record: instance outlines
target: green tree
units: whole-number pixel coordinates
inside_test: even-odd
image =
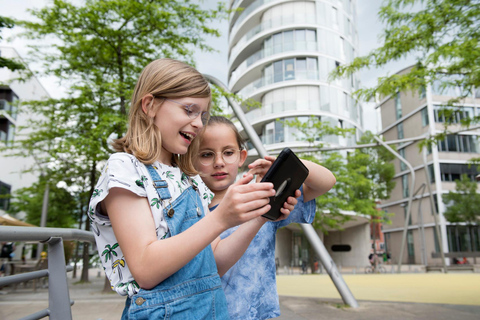
[[[64,189],[56,186],[50,186],[49,197],[48,203],[49,203],[47,222],[47,227],[73,227],[76,221],[75,218],[78,213],[77,201],[74,198],[71,193]],[[14,214],[20,212],[26,212],[26,222],[39,226],[41,218],[41,211],[43,200],[43,196],[46,183],[46,178],[41,178],[40,180],[29,187],[17,190],[16,191],[13,197],[9,211]]]
[[[468,96],[472,96],[472,88],[480,88],[480,1],[476,0],[389,0],[384,2],[378,14],[379,19],[385,26],[380,36],[381,45],[364,56],[355,58],[352,63],[340,66],[332,73],[333,78],[348,76],[363,69],[378,68],[383,68],[390,62],[413,57],[416,61],[416,65],[408,71],[401,74],[396,74],[379,77],[376,84],[370,88],[361,88],[356,93],[357,97],[368,100],[378,96],[386,97],[401,91],[413,91],[423,90],[427,84],[438,83],[440,87],[445,89],[455,87],[461,88],[461,96],[451,100],[450,105]],[[468,126],[473,121],[478,121],[478,117],[474,119],[464,119],[463,124]],[[446,114],[451,113],[455,110],[444,109]]]
[[[355,58],[352,63],[339,67],[333,74],[338,77],[351,74],[365,68],[383,68],[387,63],[413,56],[419,64],[409,72],[404,74],[381,77],[373,88],[359,89],[358,94],[367,98],[371,98],[378,94],[385,96],[401,91],[421,89],[428,82],[439,80],[444,81],[444,85],[459,86],[468,90],[480,86],[480,54],[479,50],[480,28],[480,2],[476,0],[389,0],[384,2],[378,14],[379,19],[386,26],[379,38],[383,45],[364,56]],[[444,75],[452,77],[445,79]]]
[[[332,190],[316,199],[318,211],[323,213],[317,215],[313,223],[314,227],[325,232],[332,229],[341,229],[343,224],[351,219],[350,215],[343,214],[342,211],[350,211],[377,219],[381,219],[385,213],[376,209],[378,200],[387,199],[395,184],[392,180],[394,175],[394,166],[390,162],[395,157],[387,150],[381,146],[373,148],[360,148],[351,153],[332,151],[314,151],[301,155],[301,158],[321,164],[330,170],[335,176],[337,181]],[[291,121],[286,121],[287,125],[294,127],[301,132],[301,140],[309,142],[313,150],[324,148],[326,144],[324,141],[326,137],[338,136],[343,137],[354,133],[354,129],[346,129],[335,127],[317,117],[311,117],[306,121],[297,120]],[[368,144],[375,141],[371,132],[367,131],[359,140],[358,144]]]
[[[443,201],[446,205],[446,209],[444,213],[445,218],[450,222],[464,222],[471,225],[478,223],[480,219],[480,195],[477,191],[477,187],[478,185],[476,181],[472,181],[466,174],[462,175],[460,180],[455,181],[456,185],[455,192],[449,190],[449,193],[442,196]]]
[[[21,63],[13,59],[10,59],[0,56],[0,68],[6,68],[12,71],[25,69],[25,66]],[[1,34],[1,29],[5,28],[9,28],[10,29],[14,27],[14,20],[7,17],[4,17],[0,16],[0,42],[3,38]]]
[[[85,230],[89,229],[87,214],[89,196],[93,191],[102,164],[111,152],[108,143],[109,138],[120,136],[125,132],[129,99],[139,73],[152,60],[163,57],[176,58],[193,64],[193,50],[214,50],[206,44],[206,36],[218,36],[219,32],[208,25],[215,19],[226,17],[226,12],[221,4],[214,10],[203,10],[200,6],[189,1],[115,0],[88,0],[79,6],[63,0],[54,0],[48,7],[30,11],[36,21],[17,21],[27,31],[22,35],[28,39],[43,40],[43,44],[32,46],[31,60],[44,62],[41,75],[55,76],[67,88],[66,97],[27,102],[22,109],[34,115],[25,127],[33,131],[13,145],[18,155],[34,155],[42,168],[50,168],[48,174],[52,186],[62,181],[77,190],[75,198],[82,209],[79,225],[85,224]],[[88,281],[88,263],[84,263],[81,281]],[[88,245],[84,245],[83,261],[88,262]]]

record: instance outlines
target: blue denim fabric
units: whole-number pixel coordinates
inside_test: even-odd
[[[209,245],[193,259],[178,271],[150,290],[142,289],[128,300],[121,319],[229,319],[226,300],[221,284],[211,246]],[[169,236],[174,236],[184,231],[200,220],[204,215],[200,197],[194,188],[190,187],[164,209],[164,215],[169,227]],[[172,208],[176,211],[170,218],[167,213]]]

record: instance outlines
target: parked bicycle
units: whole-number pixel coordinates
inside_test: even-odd
[[[386,273],[386,268],[381,265],[377,265],[376,267],[373,265],[369,265],[365,267],[365,272],[366,274],[373,273]]]

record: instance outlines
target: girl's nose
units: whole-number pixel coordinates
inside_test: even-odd
[[[214,164],[213,162],[214,167],[224,167],[225,165],[225,163],[222,156],[221,151],[220,153],[216,153],[215,155]]]
[[[193,125],[198,128],[203,128],[203,124],[202,120],[201,115],[198,115],[194,120],[193,118],[192,125]]]

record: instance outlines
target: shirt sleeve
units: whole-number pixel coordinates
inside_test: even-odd
[[[90,200],[89,215],[92,221],[96,222],[102,225],[111,225],[108,217],[102,214],[99,204],[106,198],[111,188],[120,188],[128,190],[141,197],[148,197],[144,185],[144,183],[148,178],[139,174],[138,166],[140,165],[137,159],[132,156],[125,153],[116,153],[111,156],[104,167]]]
[[[295,206],[293,211],[292,211],[287,219],[278,222],[274,222],[277,226],[279,228],[286,226],[291,223],[307,223],[309,224],[313,222],[315,216],[316,208],[316,203],[315,198],[305,203],[304,201],[303,186],[300,188],[301,196],[297,199],[298,203]]]

